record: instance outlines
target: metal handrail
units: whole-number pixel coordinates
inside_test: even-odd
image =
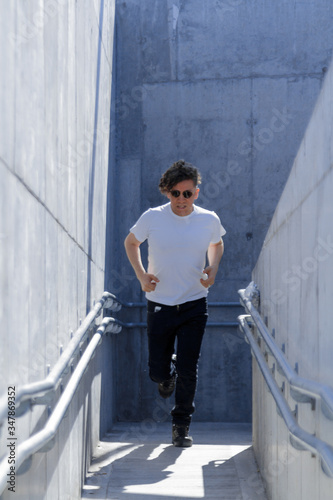
[[[95,319],[99,316],[103,308],[118,311],[121,307],[113,294],[108,292],[104,292],[101,298],[95,305],[83,321],[73,336],[67,347],[62,354],[53,368],[45,379],[35,382],[17,387],[15,396],[16,416],[21,416],[29,409],[32,404],[44,404],[50,401],[54,393],[59,385],[71,362],[76,351],[79,347],[84,337],[94,324]],[[0,399],[0,426],[7,417],[8,407],[7,394]]]
[[[39,451],[47,451],[51,449],[54,443],[50,443],[55,437],[60,424],[64,417],[82,378],[95,351],[102,339],[103,334],[107,331],[114,331],[115,324],[114,318],[106,317],[99,326],[84,352],[54,409],[44,428],[17,446],[16,450],[15,465],[16,470],[20,473],[25,472],[30,466],[31,461],[27,462],[33,454]],[[10,473],[7,455],[0,463],[0,496],[6,486],[7,482],[7,474]],[[117,324],[115,333],[119,333],[119,327]]]
[[[120,306],[128,308],[145,308],[148,304],[145,302],[128,302],[124,301],[117,297],[114,297],[114,300],[119,303]],[[130,328],[128,329],[137,328],[143,328],[147,327],[146,322],[123,322],[119,319],[115,319],[116,323],[120,325],[124,328]],[[226,321],[224,322],[208,322],[205,327],[238,327],[238,321]],[[208,307],[240,307],[239,302],[212,302],[208,303]]]
[[[115,301],[117,301],[122,307],[133,308],[142,308],[147,307],[147,302],[127,302],[115,297]],[[116,323],[120,325],[124,328],[130,328],[128,329],[137,328],[145,328],[148,324],[145,322],[122,322],[121,320],[115,319]],[[223,322],[208,322],[205,327],[238,327],[238,321],[225,321]],[[208,303],[208,307],[240,307],[239,302],[212,302]]]
[[[147,302],[127,302],[122,300],[115,296],[114,300],[118,302],[121,306],[129,308],[143,308],[147,306]],[[239,302],[210,302],[212,303],[208,303],[208,307],[238,307],[240,306]]]
[[[258,332],[265,342],[270,352],[277,361],[279,371],[284,374],[291,388],[291,395],[295,401],[302,402],[308,402],[315,398],[321,400],[321,408],[323,413],[328,419],[333,420],[333,389],[330,387],[312,380],[306,379],[298,375],[294,369],[290,366],[282,352],[275,343],[268,330],[258,311],[254,306],[251,300],[247,295],[246,290],[242,289],[238,291],[241,302],[246,310],[251,316],[258,329]]]
[[[307,432],[298,425],[293,414],[290,409],[277,384],[271,372],[259,347],[256,342],[254,337],[247,322],[252,317],[249,315],[241,315],[239,318],[240,327],[246,337],[247,338],[262,374],[271,393],[277,405],[279,411],[289,431],[291,445],[297,449],[309,451],[320,457],[321,465],[325,474],[333,479],[333,447]]]
[[[47,377],[43,380],[16,387],[16,417],[23,415],[33,404],[45,404],[50,402],[62,379],[66,373],[76,351],[82,342],[84,337],[93,325],[94,321],[100,314],[103,308],[117,312],[123,307],[135,308],[138,307],[145,307],[147,303],[139,302],[129,302],[123,301],[109,292],[104,292],[100,300],[94,306],[75,333],[67,347]],[[7,417],[8,406],[7,395],[0,397],[0,428],[2,423]],[[115,323],[124,328],[142,328],[146,327],[146,323],[142,322],[123,322],[117,319],[113,319]],[[234,327],[238,326],[238,322],[217,322],[207,323],[207,327]],[[215,302],[208,305],[211,307],[236,307],[240,304],[236,302]]]
[[[129,328],[140,326],[145,326],[145,323],[125,323],[115,318],[108,317],[103,319],[85,350],[69,380],[44,428],[21,443],[16,448],[15,467],[18,473],[23,473],[30,467],[32,456],[38,451],[45,452],[51,449],[54,443],[56,434],[85,371],[104,333],[108,331],[119,333],[123,326]],[[95,327],[95,320],[100,314],[103,308],[115,311],[120,310],[123,305],[129,307],[141,307],[145,305],[140,303],[129,303],[123,302],[109,292],[104,292],[103,296],[94,306],[75,333],[68,345],[51,371],[46,378],[40,381],[16,387],[15,416],[23,415],[33,404],[46,404],[50,402],[61,382],[68,370],[78,349],[82,344],[83,340],[88,332]],[[7,485],[8,474],[10,469],[6,455],[0,463],[0,496]],[[4,396],[0,401],[0,425],[7,416],[8,412],[8,400]],[[222,323],[213,323],[208,326],[235,326],[239,324],[231,321]],[[238,303],[213,303],[212,306],[238,306]]]
[[[115,317],[115,322],[124,328],[146,328],[148,323],[144,322],[123,322]],[[206,327],[238,327],[239,323],[235,321],[235,322],[230,321],[226,321],[224,322],[208,322],[206,323]]]

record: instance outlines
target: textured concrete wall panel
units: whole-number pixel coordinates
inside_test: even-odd
[[[15,102],[10,99],[1,99],[1,126],[2,132],[0,135],[0,145],[3,156],[3,160],[9,165],[13,165],[14,159],[15,111]],[[13,43],[8,43],[8,32],[2,29],[0,33],[1,47],[7,47],[7,50],[2,50],[0,54],[0,64],[2,76],[2,92],[8,96],[11,90],[14,79],[15,69],[14,61],[15,57],[15,48]],[[8,3],[6,2],[2,7],[4,17],[9,28],[14,28],[16,20],[15,7],[15,2]]]
[[[1,4],[1,39],[0,72],[4,76],[0,96],[1,123],[0,146],[0,222],[0,272],[1,314],[0,385],[2,395],[9,385],[19,385],[43,379],[52,368],[88,311],[103,293],[105,278],[106,215],[108,191],[112,187],[108,184],[110,147],[110,114],[112,94],[115,2],[89,1],[78,4],[63,1],[39,2],[31,0],[27,2],[14,2]],[[35,455],[29,472],[17,478],[16,498],[78,498],[83,478],[100,431],[105,432],[113,421],[113,404],[108,404],[109,413],[103,416],[102,428],[100,424],[101,392],[107,393],[103,383],[110,387],[113,350],[111,338],[106,338],[108,349],[99,353],[87,373],[59,430],[52,450]],[[19,443],[42,428],[48,417],[47,405],[40,405],[17,420],[17,436]],[[60,387],[50,405],[52,410],[60,395]],[[3,451],[6,436],[1,433],[1,447]]]
[[[333,5],[330,0],[321,0],[317,2],[244,0],[204,2],[197,0],[182,1],[132,0],[124,2],[119,0],[117,23],[118,56],[117,89],[117,162],[125,168],[116,182],[120,192],[127,194],[118,198],[116,224],[121,235],[125,234],[143,210],[163,203],[167,200],[158,193],[157,185],[161,174],[175,159],[184,158],[201,168],[203,179],[198,203],[217,212],[226,228],[225,253],[216,282],[209,295],[211,301],[238,300],[237,290],[248,284],[270,222],[312,113],[331,55]],[[119,286],[119,276],[111,275],[109,283],[126,300],[144,299],[120,243],[115,242],[114,261],[126,287]],[[239,419],[239,412],[233,405],[234,395],[239,393],[249,403],[247,378],[250,368],[244,352],[239,357],[237,382],[244,392],[228,391],[229,380],[221,369],[218,400],[226,395],[234,412],[227,417]],[[214,393],[215,381],[210,368],[214,351],[207,349],[201,360],[201,369],[204,379],[198,390],[198,401],[206,400],[203,392]],[[125,373],[137,366],[138,359],[131,356],[141,356],[145,345],[136,336],[137,350],[118,361]],[[152,392],[146,395],[147,413],[154,413],[154,403]],[[223,359],[227,358],[228,346],[221,343],[215,347]],[[138,312],[122,311],[122,317],[128,321],[136,319]],[[141,182],[131,191],[129,184],[132,175]],[[138,396],[136,400],[138,419],[141,414],[142,399]],[[119,354],[128,346],[124,339],[119,338]],[[225,419],[223,404],[214,406]],[[128,390],[118,385],[119,399]],[[134,204],[132,214],[128,207],[128,200],[131,196]],[[198,406],[196,418],[203,417]],[[142,380],[146,366],[141,365]],[[247,408],[245,404],[243,416],[247,418]],[[138,171],[133,172],[132,165],[137,165]],[[218,415],[210,407],[210,415]]]
[[[254,277],[261,291],[261,307],[263,316],[267,316],[269,329],[274,328],[276,341],[280,347],[284,344],[286,356],[292,368],[297,364],[300,376],[331,386],[332,366],[331,359],[333,348],[329,325],[332,290],[333,243],[332,234],[332,220],[333,212],[331,195],[333,184],[333,176],[331,152],[332,132],[332,94],[333,74],[330,66],[320,95],[285,188],[279,202],[254,271]],[[271,499],[306,499],[319,498],[327,500],[332,496],[328,479],[321,470],[320,461],[307,453],[300,453],[287,445],[288,463],[281,474],[269,479],[268,468],[274,457],[273,453],[260,438],[260,434],[271,435],[273,446],[279,450],[284,447],[286,430],[282,421],[272,421],[270,406],[273,410],[276,406],[271,397],[258,381],[262,377],[254,371],[254,384],[258,398],[264,398],[267,410],[260,411],[260,403],[256,400],[254,406],[254,436],[255,448]],[[301,427],[332,445],[332,424],[322,413],[319,404],[313,410],[309,404],[298,404],[298,420]],[[291,409],[295,405],[286,386],[285,394]],[[302,478],[298,483],[292,479],[296,476]],[[284,380],[280,375],[279,385]]]
[[[327,65],[327,51],[331,50],[330,42],[321,35],[331,28],[332,4],[327,0],[314,4],[310,2],[289,2],[285,0],[279,3],[241,0],[236,2],[223,2],[203,3],[192,0],[188,2],[180,2],[177,30],[179,41],[178,78],[182,80],[201,78],[218,78],[243,76],[245,67],[252,75],[284,75],[292,72],[296,74],[321,72],[323,66]],[[309,43],[313,46],[313,51],[308,51]]]

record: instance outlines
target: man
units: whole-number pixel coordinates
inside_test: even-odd
[[[208,288],[213,285],[224,250],[222,238],[225,232],[219,218],[215,213],[196,206],[194,202],[198,197],[201,178],[197,168],[181,160],[172,165],[162,176],[159,186],[160,192],[168,197],[169,203],[146,211],[131,229],[125,241],[126,253],[147,298],[147,322],[150,378],[157,383],[160,395],[165,398],[170,396],[175,388],[175,405],[171,412],[172,418],[172,442],[175,446],[188,447],[192,445],[193,439],[189,435],[189,428],[194,410],[194,399],[197,381],[197,369],[201,345],[207,319],[207,300]],[[148,272],[144,267],[141,259],[140,244],[148,239]],[[173,353],[177,338],[177,354]],[[206,268],[206,253],[209,264]]]

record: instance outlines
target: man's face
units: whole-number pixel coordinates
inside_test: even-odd
[[[171,208],[174,213],[179,216],[185,216],[190,215],[193,210],[193,205],[194,201],[198,198],[199,190],[194,183],[193,180],[184,180],[173,186],[171,190],[167,193],[167,197],[168,197],[171,203]],[[189,195],[189,192],[193,193],[190,197],[186,198],[186,195]],[[174,196],[172,193],[176,194],[180,193],[178,197]],[[185,191],[185,196],[183,195]]]

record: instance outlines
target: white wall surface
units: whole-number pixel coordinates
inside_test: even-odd
[[[41,380],[47,375],[47,365],[53,367],[60,354],[60,347],[68,345],[71,331],[75,331],[95,301],[100,298],[104,290],[106,214],[109,158],[110,117],[115,5],[114,0],[81,0],[77,2],[66,0],[19,0],[0,3],[0,70],[1,78],[0,101],[0,347],[0,395],[7,392],[8,387]],[[97,356],[59,431],[57,441],[52,451],[35,456],[30,472],[17,478],[15,499],[48,499],[59,498],[71,500],[78,497],[86,464],[82,462],[99,437],[99,417],[101,382],[101,359]],[[44,406],[36,408],[17,421],[17,437],[20,442],[42,426],[47,416]],[[1,459],[4,454],[7,428],[3,426],[0,439]]]
[[[261,315],[267,318],[269,331],[275,329],[276,341],[280,348],[284,343],[286,357],[293,368],[297,362],[300,376],[333,386],[333,341],[331,321],[333,289],[333,129],[333,66],[326,75],[323,88],[296,158],[289,178],[276,210],[256,266],[252,275],[261,292]],[[307,452],[298,452],[290,446],[284,421],[277,415],[274,401],[267,390],[260,374],[254,363],[253,397],[254,417],[253,421],[255,449],[270,500],[327,500],[332,498],[333,480],[327,478],[321,470],[319,460]],[[298,403],[298,422],[301,427],[333,446],[333,422],[324,417],[319,406],[314,411],[309,404]],[[296,404],[290,397],[287,383],[286,396],[292,410]],[[280,386],[284,379],[277,374]]]

